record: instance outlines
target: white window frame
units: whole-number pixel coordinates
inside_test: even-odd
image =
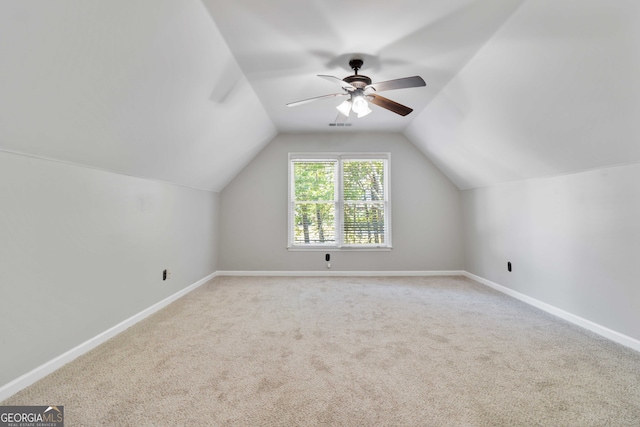
[[[374,251],[387,251],[392,249],[391,216],[391,187],[390,182],[391,154],[387,152],[346,153],[338,152],[322,152],[318,153],[288,153],[288,243],[287,249],[291,251],[324,251],[329,250]],[[343,230],[344,212],[342,162],[350,160],[384,160],[385,164],[384,183],[385,194],[384,207],[385,242],[381,244],[344,244],[343,239]],[[335,198],[335,222],[336,242],[321,244],[295,244],[294,239],[294,181],[292,163],[297,160],[316,161],[336,161]]]

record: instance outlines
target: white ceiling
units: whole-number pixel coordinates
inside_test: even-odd
[[[196,0],[22,0],[0,2],[0,145],[3,149],[196,188],[220,191],[278,132],[249,83],[239,70],[233,56],[202,3]]]
[[[281,0],[237,0],[231,1],[203,0],[238,62],[280,132],[327,131],[339,115],[335,108],[343,99],[331,98],[292,108],[285,107],[286,103],[342,91],[339,87],[316,76],[325,74],[343,78],[354,73],[347,63],[355,56],[364,60],[364,65],[360,72],[377,82],[417,75],[426,80],[427,86],[381,93],[386,97],[415,109],[411,116],[403,117],[373,105],[374,113],[360,119],[349,119],[351,131],[403,131],[414,116],[428,104],[495,32],[523,1],[507,0],[369,0],[365,1],[317,0],[313,1]]]
[[[529,178],[554,176],[622,164],[640,162],[640,37],[640,2],[631,0],[528,0],[468,64],[411,123],[405,133],[459,188],[465,189]]]
[[[403,132],[460,188],[470,188],[519,179],[560,174],[640,160],[640,145],[636,140],[640,130],[640,50],[640,3],[632,0],[400,0],[390,1],[282,0],[25,0],[0,2],[0,149],[219,192],[278,132],[346,132],[369,131]],[[342,129],[327,126],[336,119],[338,99],[332,98],[288,109],[286,103],[340,91],[316,74],[329,74],[342,78],[352,73],[347,62],[356,55],[366,61],[361,72],[377,82],[420,74],[428,86],[387,92],[382,95],[416,110],[405,118],[373,105],[374,112]]]

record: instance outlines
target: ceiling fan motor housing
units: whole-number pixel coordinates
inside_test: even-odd
[[[354,75],[346,77],[342,80],[359,89],[361,89],[371,84],[372,80],[368,77],[363,75]]]

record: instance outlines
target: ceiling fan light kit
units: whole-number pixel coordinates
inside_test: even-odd
[[[358,74],[358,70],[362,67],[363,63],[362,59],[352,59],[349,63],[350,67],[354,70],[354,75],[340,79],[337,77],[326,75],[320,75],[318,76],[340,85],[343,91],[342,93],[337,93],[311,98],[287,104],[290,107],[296,106],[308,103],[316,100],[340,96],[349,96],[349,98],[336,107],[340,113],[347,117],[349,117],[351,111],[357,114],[358,118],[364,117],[372,112],[368,104],[369,102],[393,112],[402,116],[406,116],[414,110],[412,109],[376,94],[374,92],[423,86],[427,85],[422,78],[418,76],[404,78],[377,83],[373,83],[369,77]]]

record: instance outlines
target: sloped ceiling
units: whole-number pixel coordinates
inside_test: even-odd
[[[159,180],[218,192],[277,134],[276,129],[201,2],[194,0],[58,0],[46,1],[5,1],[0,4],[0,149],[83,165],[124,174]]]
[[[627,0],[403,0],[390,1],[284,0],[114,0],[26,0],[0,2],[0,149],[219,192],[278,132],[404,132],[460,189],[640,161],[640,145],[635,140],[640,127],[639,41],[640,3]],[[355,56],[365,60],[362,73],[377,81],[421,75],[428,86],[387,92],[383,95],[416,110],[405,118],[374,106],[374,113],[361,119],[349,119],[353,126],[338,129],[328,125],[337,118],[335,97],[288,109],[285,103],[335,92],[336,88],[316,74],[349,75],[348,61]]]
[[[640,30],[640,3],[632,1],[580,0],[530,0],[525,3],[467,65],[410,124],[405,133],[461,190],[528,178],[553,176],[629,163],[640,162]]]

